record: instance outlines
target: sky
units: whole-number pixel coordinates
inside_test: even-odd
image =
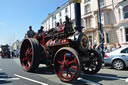
[[[51,13],[56,10],[57,7],[62,5],[63,4],[69,0],[0,0],[0,45],[6,44],[13,45],[11,44],[17,40],[21,40],[23,39],[26,32],[27,32],[28,28],[30,25],[32,26],[34,31],[37,32],[37,31],[40,27],[43,20],[47,17],[49,13]]]

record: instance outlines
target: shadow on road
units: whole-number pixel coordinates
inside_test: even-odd
[[[35,73],[40,74],[50,75],[55,74],[54,69],[54,68],[43,67],[39,67],[35,72]]]
[[[91,82],[87,82],[79,80],[78,80],[73,83],[73,85],[98,85],[96,84],[101,85],[103,85],[98,82],[102,81],[110,81],[119,80],[121,78],[122,79],[126,79],[127,77],[120,77],[111,73],[110,74],[102,73],[98,73],[94,75],[91,75],[82,73],[81,75],[80,73],[80,77],[85,80],[89,81]]]
[[[8,77],[8,75],[4,73],[0,73],[0,85],[10,83],[12,82],[4,79],[10,78],[12,77]]]
[[[121,70],[117,70],[112,67],[111,65],[105,65],[103,68],[107,69],[105,68],[114,70],[119,71],[128,71],[128,67],[125,68]]]
[[[3,59],[7,60],[10,59],[18,59],[20,57],[12,57],[10,58],[0,58]]]

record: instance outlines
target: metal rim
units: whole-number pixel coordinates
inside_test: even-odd
[[[122,60],[117,60],[113,61],[113,67],[118,70],[120,70],[124,68],[124,64]]]
[[[85,63],[83,63],[83,71],[88,74],[95,74],[96,73],[101,69],[102,65],[102,59],[100,55],[94,50],[90,50],[89,53],[89,61]]]
[[[54,61],[55,71],[57,75],[60,79],[61,80],[65,82],[69,82],[73,80],[77,77],[80,72],[80,63],[78,59],[78,56],[77,56],[72,52],[68,50],[61,50],[56,56]]]
[[[23,48],[24,46],[24,50],[21,51],[22,56],[20,56],[21,64],[24,70],[28,71],[31,67],[32,65],[32,48],[33,48],[30,42],[29,41],[25,41],[24,44]]]
[[[99,61],[97,57],[93,57],[94,55],[94,53],[91,53],[90,57],[90,61],[88,63],[84,64],[82,65],[84,65],[84,69],[90,71],[96,70],[97,65],[98,67]]]

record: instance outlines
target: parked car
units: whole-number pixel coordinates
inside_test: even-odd
[[[117,49],[109,53],[105,53],[104,57],[104,61],[105,65],[107,64],[112,65],[113,68],[118,70],[125,69],[123,68],[128,67],[128,47],[123,47],[118,49]]]

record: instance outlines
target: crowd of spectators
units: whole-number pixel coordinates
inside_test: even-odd
[[[116,44],[110,48],[110,46],[105,46],[104,48],[104,52],[108,53],[117,49],[121,48],[121,45],[118,43]]]

